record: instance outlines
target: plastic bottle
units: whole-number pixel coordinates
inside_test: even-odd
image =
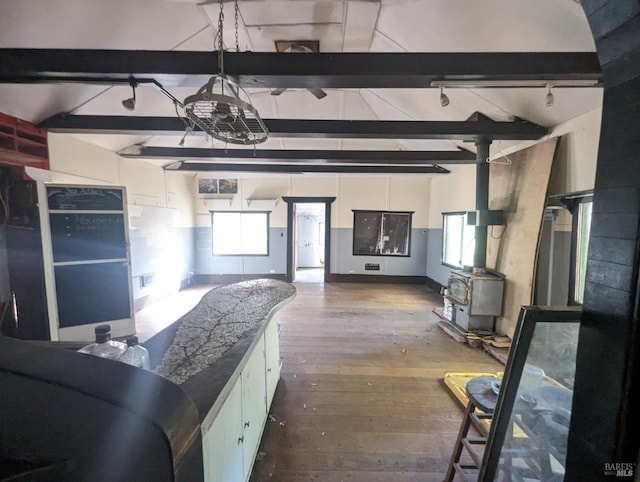
[[[127,347],[126,351],[122,354],[118,360],[127,364],[148,370],[150,369],[150,362],[148,350],[138,344],[138,336],[131,336],[126,339]]]
[[[111,339],[111,326],[106,324],[97,326],[94,331],[95,333],[95,343],[89,344],[78,350],[79,352],[113,360],[118,360],[122,354],[126,351],[127,347],[124,343],[112,340]]]

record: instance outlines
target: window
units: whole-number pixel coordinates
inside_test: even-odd
[[[443,236],[442,263],[453,268],[460,268],[473,265],[475,245],[475,226],[471,225],[467,225],[466,212],[454,212],[450,213],[443,213]]]
[[[213,255],[234,255],[241,256],[260,255],[265,256],[269,255],[269,211],[212,211],[212,221]]]
[[[410,256],[411,212],[395,212],[354,210],[353,255],[384,256]]]
[[[586,274],[587,257],[593,204],[591,196],[588,198],[584,198],[578,202],[576,211],[574,211],[574,220],[573,224],[574,228],[573,245],[572,247],[575,252],[575,263],[572,267],[574,280],[572,294],[574,303],[582,304],[584,300],[584,294]]]
[[[569,269],[569,287],[568,300],[570,305],[574,305],[583,304],[586,276],[587,259],[592,213],[593,199],[593,191],[582,191],[580,192],[567,194],[555,197],[572,213],[571,246]]]

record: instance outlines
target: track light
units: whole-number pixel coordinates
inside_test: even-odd
[[[526,88],[547,87],[550,83],[553,87],[572,88],[592,88],[601,86],[600,80],[582,79],[566,80],[562,79],[534,80],[511,80],[489,79],[479,80],[439,80],[431,81],[431,87],[463,88],[467,89],[486,88]]]
[[[548,90],[547,94],[545,98],[545,107],[549,107],[553,106],[554,102],[554,97],[552,92],[551,91],[552,86],[550,82],[547,86]]]
[[[122,101],[122,106],[127,110],[131,111],[135,110],[136,98],[136,82],[131,80],[130,84],[132,88],[133,94],[134,95],[130,98],[126,99]]]
[[[450,100],[443,90],[444,89],[444,85],[440,85],[440,103],[443,108],[446,107],[450,104]]]

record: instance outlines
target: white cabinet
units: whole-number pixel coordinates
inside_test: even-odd
[[[264,335],[265,350],[266,370],[266,392],[267,402],[266,406],[267,412],[272,402],[280,375],[280,363],[279,340],[279,325],[274,319],[266,329]]]
[[[242,393],[243,447],[244,475],[246,481],[250,474],[259,444],[265,421],[266,405],[265,370],[264,341],[264,336],[262,335],[242,371],[241,377]]]
[[[244,482],[242,439],[243,428],[242,421],[242,389],[240,379],[237,379],[209,430],[203,436],[203,447],[205,480],[220,482]]]
[[[241,368],[231,378],[220,396],[228,393],[222,404],[216,403],[203,424],[203,454],[205,482],[245,482],[249,479],[258,449],[269,409],[279,377],[279,350],[278,325],[274,317],[267,322],[264,333],[260,334],[244,359]],[[211,416],[215,417],[210,426],[206,428]]]

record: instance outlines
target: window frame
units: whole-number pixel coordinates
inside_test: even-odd
[[[467,211],[455,211],[451,212],[442,212],[442,232],[441,263],[442,265],[452,269],[464,270],[466,268],[472,268],[473,261],[471,265],[465,265],[462,261],[464,250],[464,227],[469,226],[467,222]],[[461,236],[460,257],[461,265],[453,265],[445,261],[446,235],[446,216],[463,216],[462,231]],[[475,252],[475,227],[474,230],[474,235],[473,237],[474,247]]]
[[[211,246],[212,250],[212,256],[217,257],[266,257],[270,256],[270,217],[271,211],[267,210],[210,210],[211,222],[211,230],[212,242]],[[264,214],[266,217],[266,253],[251,253],[247,254],[243,253],[223,254],[215,254],[215,232],[214,224],[215,226],[214,216],[216,213],[225,214]]]
[[[588,203],[592,204],[591,208],[593,214],[593,194],[591,193],[564,200],[565,204],[572,215],[571,243],[570,260],[569,286],[568,301],[568,306],[582,306],[584,299],[584,290],[582,294],[582,303],[577,295],[576,291],[578,287],[578,272],[580,264],[579,253],[579,246],[581,233],[582,221],[581,211],[584,204]],[[587,248],[584,253],[585,259],[588,255],[588,241]],[[585,265],[585,281],[586,279],[586,263]]]
[[[400,258],[406,258],[411,257],[411,243],[412,221],[414,211],[396,211],[374,210],[356,210],[352,210],[353,214],[352,252],[352,256],[380,256]],[[383,217],[386,215],[391,215],[406,216],[407,220],[407,231],[405,240],[406,250],[400,253],[392,253],[376,252],[372,253],[358,252],[356,249],[356,230],[358,226],[357,221],[358,216],[368,214]],[[378,239],[385,233],[378,231]],[[380,230],[382,227],[381,223]]]

